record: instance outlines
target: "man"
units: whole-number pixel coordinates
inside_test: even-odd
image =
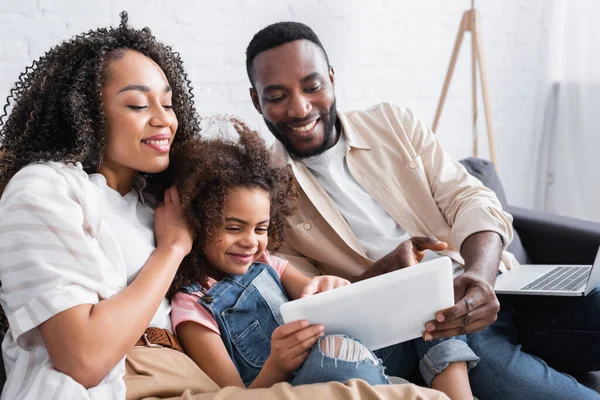
[[[469,345],[482,360],[470,376],[473,393],[481,399],[533,398],[548,399],[571,398],[598,398],[598,394],[557,370],[572,373],[594,370],[600,368],[600,317],[572,319],[573,310],[586,310],[588,316],[600,314],[598,290],[583,299],[502,297],[502,308],[492,289],[497,273],[517,265],[513,256],[504,250],[512,238],[511,217],[503,211],[495,195],[446,154],[430,129],[407,109],[381,104],[364,111],[337,113],[334,90],[335,76],[325,50],[315,33],[303,24],[287,22],[270,25],[256,34],[248,46],[246,65],[251,85],[250,94],[254,105],[277,140],[273,147],[274,154],[285,158],[292,167],[302,193],[298,212],[290,219],[282,254],[307,274],[334,274],[351,279],[361,279],[414,263],[414,254],[421,256],[424,249],[436,250],[429,257],[448,255],[459,267],[454,281],[456,305],[439,312],[434,320],[426,324],[423,338],[427,340],[467,333]],[[433,237],[449,244],[447,248]]]

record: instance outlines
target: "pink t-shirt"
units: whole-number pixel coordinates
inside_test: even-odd
[[[211,313],[203,306],[196,301],[203,295],[196,292],[189,294],[178,292],[172,299],[171,319],[173,332],[176,332],[177,325],[186,321],[192,321],[208,328],[218,334],[221,334],[218,326]],[[261,257],[256,261],[271,265],[281,278],[288,264],[288,261],[269,254],[266,250]],[[208,291],[217,281],[211,278],[208,278],[207,284],[204,288]]]

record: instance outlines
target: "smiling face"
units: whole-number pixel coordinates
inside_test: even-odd
[[[268,191],[258,188],[237,187],[227,191],[224,206],[222,230],[216,234],[214,240],[208,244],[204,252],[205,257],[212,270],[218,273],[208,274],[217,279],[226,274],[241,275],[247,272],[249,266],[257,260],[264,252],[268,243],[268,229],[270,218],[270,199]]]
[[[286,148],[290,154],[300,158],[318,155],[337,143],[335,98],[334,89],[334,71],[328,65],[324,54],[318,46],[307,40],[296,40],[260,53],[253,59],[254,85],[250,90],[253,103],[258,112],[262,114],[268,127],[273,134]]]
[[[178,126],[177,119],[173,111],[171,100],[172,92],[164,73],[154,61],[140,53],[127,49],[120,57],[108,63],[105,82],[102,88],[102,100],[106,123],[105,147],[102,164],[99,172],[105,175],[121,177],[120,179],[132,179],[138,172],[155,173],[163,171],[168,167],[170,146],[173,141]]]

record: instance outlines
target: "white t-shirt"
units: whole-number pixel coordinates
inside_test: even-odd
[[[103,223],[107,224],[119,244],[123,245],[122,255],[127,275],[127,286],[133,281],[156,248],[154,233],[154,210],[147,206],[140,194],[143,189],[143,179],[136,179],[135,188],[124,196],[107,185],[105,177],[100,174],[90,174],[90,181],[100,188],[102,195],[101,200],[103,204],[101,211]],[[171,307],[168,299],[164,298],[159,307],[149,326],[167,329],[172,332],[170,315]]]
[[[38,328],[40,324],[62,311],[83,304],[96,304],[100,301],[114,296],[124,289],[142,267],[154,249],[152,234],[151,211],[139,201],[137,190],[121,198],[116,192],[107,191],[104,180],[97,177],[92,181],[79,164],[42,163],[25,166],[10,181],[0,199],[0,303],[7,316],[10,327],[2,344],[3,358],[7,374],[7,381],[2,393],[2,399],[77,399],[114,400],[126,398],[124,357],[97,386],[87,390],[69,376],[54,369]],[[150,326],[170,327],[168,303],[164,300]]]
[[[390,253],[402,242],[411,237],[369,193],[365,191],[352,175],[347,165],[346,156],[347,152],[343,132],[342,132],[337,143],[332,147],[319,155],[300,160],[312,173],[334,202],[356,236],[368,258],[375,261]],[[441,257],[437,252],[427,251],[422,262]],[[454,276],[461,274],[463,270],[461,265],[453,261]]]
[[[313,174],[318,181],[330,196],[347,222],[359,241],[368,258],[376,261],[388,254],[402,242],[411,237],[402,228],[381,206],[370,194],[365,191],[352,175],[347,165],[345,140],[342,132],[337,143],[331,148],[316,156],[300,160]]]

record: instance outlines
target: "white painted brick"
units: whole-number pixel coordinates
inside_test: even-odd
[[[222,50],[206,43],[193,43],[192,46],[186,46],[184,51],[182,48],[182,58],[184,61],[186,66],[193,66],[193,68],[200,68],[205,71],[208,69],[213,70],[215,65],[223,64],[225,58]]]
[[[53,19],[40,19],[39,17],[27,18],[17,17],[19,18],[6,17],[0,14],[0,38],[5,42],[24,40],[27,44],[29,62],[24,63],[29,64],[40,56],[51,47],[69,36],[67,27],[64,22]],[[5,60],[0,59],[0,64]]]
[[[246,103],[250,102],[250,95],[249,93],[250,83],[246,83],[242,84],[234,84],[230,86],[230,98],[232,103]]]
[[[197,1],[193,0],[181,0],[173,3],[175,10],[175,22],[183,24],[199,24],[197,25],[207,24],[211,26],[227,26],[231,27],[243,22],[246,17],[243,13],[236,12],[240,7],[236,4],[236,0],[226,0],[202,2],[200,8]]]
[[[28,16],[34,15],[36,11],[37,0],[20,0],[16,1],[6,0],[2,0],[0,3],[0,15],[7,15],[16,14]]]
[[[20,73],[23,72],[28,65],[27,65],[22,62],[12,62],[9,61],[1,63],[1,68],[2,74],[0,74],[0,113],[2,113],[2,107],[4,106],[6,98],[13,87]]]
[[[61,17],[64,19],[106,20],[110,18],[111,7],[107,6],[107,2],[104,0],[87,0],[83,1],[77,0],[39,0],[39,10],[43,15],[47,15],[50,17]]]
[[[245,68],[222,65],[217,68],[213,66],[207,67],[192,67],[189,73],[195,77],[193,78],[199,82],[234,84],[248,81]]]
[[[26,63],[29,61],[29,51],[28,40],[22,37],[10,40],[12,39],[0,39],[0,60],[7,61],[20,61]]]
[[[300,2],[293,0],[176,0],[20,0],[16,1],[0,0],[0,99],[5,98],[19,72],[52,46],[73,35],[100,26],[118,25],[120,10],[128,10],[131,25],[137,27],[149,26],[157,37],[180,52],[195,89],[197,109],[201,115],[230,113],[242,117],[270,143],[273,139],[261,117],[253,108],[248,95],[248,82],[245,70],[245,49],[253,34],[270,23],[285,20],[301,21],[313,27],[325,45],[336,72],[336,93],[340,109],[362,108],[386,100],[410,107],[428,124],[432,123],[462,14],[470,4],[443,0],[414,1],[407,0],[307,0]],[[481,14],[483,48],[487,66],[492,114],[500,172],[510,203],[518,205],[532,204],[530,166],[536,86],[540,63],[539,45],[548,3],[543,0],[478,1],[477,6]],[[471,94],[470,37],[468,33],[464,39],[438,130],[440,140],[451,155],[459,159],[471,154]],[[482,98],[478,126],[482,156],[487,154]]]
[[[222,102],[223,103],[227,103],[229,100],[229,89],[228,85],[222,84],[203,84],[194,86],[194,91],[197,97],[200,104],[203,102],[214,103]]]
[[[127,11],[129,18],[129,23],[133,26],[140,27],[149,26],[155,34],[159,32],[168,32],[170,25],[172,28],[175,12],[172,2],[167,0],[156,0],[152,1],[140,0],[120,0],[120,1],[110,1],[110,20],[117,24],[120,20],[119,15],[122,10]]]

